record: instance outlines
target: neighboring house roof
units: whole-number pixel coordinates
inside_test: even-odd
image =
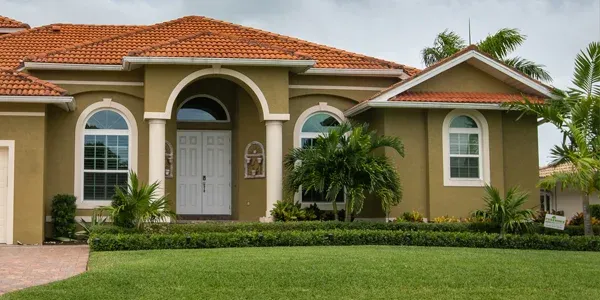
[[[19,66],[23,58],[30,55],[34,55],[87,42],[137,29],[144,26],[97,25],[56,24],[52,24],[46,26],[38,27],[0,36],[0,67],[15,68]]]
[[[67,91],[55,85],[36,78],[24,73],[5,68],[0,68],[0,96],[62,96],[66,95]]]
[[[504,94],[498,93],[491,94],[485,93],[443,93],[421,92],[410,92],[409,90],[417,85],[446,71],[462,63],[468,63],[518,89],[524,91],[524,95],[533,97],[531,101],[541,101],[552,97],[553,88],[530,77],[481,51],[475,45],[471,45],[447,58],[440,61],[404,80],[392,85],[374,95],[370,98],[347,110],[344,114],[351,116],[373,107],[402,107],[404,102],[408,102],[407,107],[414,107],[415,102],[423,102],[422,107],[432,103],[432,107],[442,108],[439,103],[472,103],[479,106],[479,108],[485,108],[480,105],[498,105],[518,95],[508,93]],[[462,96],[467,97],[462,101],[457,100]],[[452,108],[451,104],[446,108]]]
[[[570,172],[574,171],[574,166],[570,163],[564,163],[559,165],[551,166],[545,166],[540,168],[539,171],[539,177],[542,178],[547,177],[555,173],[564,172]]]
[[[410,92],[406,91],[399,94],[388,99],[388,101],[403,101],[426,102],[440,102],[463,103],[486,103],[497,104],[516,101],[522,99],[523,96],[527,97],[531,102],[542,102],[544,98],[532,95],[517,95],[513,94],[497,93],[471,92]]]
[[[18,28],[29,29],[30,27],[28,24],[0,15],[0,28]]]
[[[131,53],[139,53],[146,49],[151,49],[171,44],[169,51],[173,57],[185,57],[190,54],[189,49],[190,41],[170,44],[173,39],[182,39],[198,33],[209,32],[214,35],[204,35],[203,37],[215,39],[215,35],[232,38],[239,43],[252,44],[253,50],[257,47],[269,48],[271,52],[277,49],[288,54],[299,55],[316,60],[315,68],[358,69],[378,69],[389,70],[398,69],[409,75],[415,74],[418,70],[414,68],[399,64],[293,38],[209,18],[197,16],[190,16],[149,26],[89,42],[69,46],[56,50],[27,57],[24,61],[50,63],[87,64],[102,64],[107,65],[120,64],[125,56]],[[253,51],[240,48],[246,52],[244,56],[253,56],[260,59],[269,58],[268,54],[260,53],[250,54]],[[208,40],[203,47],[214,48],[218,45],[209,45]],[[227,50],[229,56],[234,53],[232,48]],[[198,36],[197,43],[202,39]]]

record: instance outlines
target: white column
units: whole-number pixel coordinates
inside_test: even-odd
[[[148,119],[149,125],[149,184],[159,181],[158,197],[163,196],[165,193],[164,183],[165,179],[165,134],[166,120],[162,119]]]
[[[271,220],[270,212],[277,200],[282,200],[283,193],[282,191],[283,161],[282,129],[283,121],[266,121],[266,164],[267,196],[266,211],[264,221]]]

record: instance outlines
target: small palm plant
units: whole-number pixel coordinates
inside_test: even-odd
[[[129,182],[126,188],[117,187],[110,210],[111,216],[115,225],[128,228],[135,228],[142,231],[146,223],[150,223],[165,222],[175,218],[176,214],[168,208],[168,199],[164,196],[157,197],[157,191],[159,186],[158,182],[149,185],[140,182],[135,172],[130,171]]]
[[[508,232],[523,232],[528,230],[531,224],[535,214],[533,210],[521,208],[528,199],[528,193],[520,191],[517,187],[513,187],[508,190],[504,198],[501,195],[498,189],[492,186],[486,185],[484,199],[486,206],[485,210],[478,210],[472,213],[472,217],[490,222],[496,224],[500,227],[500,235],[503,236]]]
[[[318,138],[312,147],[292,149],[284,160],[286,175],[284,184],[287,195],[293,195],[301,187],[305,193],[312,191],[324,194],[326,199],[331,202],[335,215],[337,216],[337,200],[339,193],[345,193],[345,220],[350,223],[352,214],[357,214],[361,211],[366,195],[370,194],[379,199],[385,213],[389,214],[391,207],[399,203],[402,197],[402,190],[398,173],[389,158],[383,155],[383,151],[376,154],[375,151],[388,147],[404,157],[404,150],[403,145],[399,138],[377,135],[375,131],[369,131],[368,124],[352,124],[347,122],[341,124]]]

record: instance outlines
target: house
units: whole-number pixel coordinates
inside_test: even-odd
[[[567,218],[569,219],[578,213],[583,211],[581,195],[579,192],[567,187],[564,187],[559,184],[552,190],[540,189],[540,199],[539,210],[546,211],[562,211]],[[539,178],[542,179],[547,177],[557,172],[571,172],[573,168],[572,164],[567,163],[551,166],[544,166],[539,169]],[[590,196],[590,204],[600,204],[600,199],[597,193]]]
[[[516,121],[517,113],[507,112],[500,104],[526,95],[536,102],[550,96],[550,88],[508,67],[471,47],[425,70],[243,26],[199,16],[191,16],[148,26],[123,26],[55,24],[18,31],[0,37],[0,216],[0,243],[38,243],[51,234],[51,197],[62,192],[77,196],[77,216],[90,216],[92,208],[109,204],[116,185],[127,184],[129,169],[137,172],[142,180],[160,183],[160,194],[167,194],[180,219],[269,220],[271,207],[282,198],[282,158],[291,148],[310,144],[316,136],[346,119],[368,122],[381,134],[398,136],[405,142],[406,158],[385,150],[399,170],[404,186],[404,201],[392,210],[391,217],[416,209],[430,218],[444,215],[465,216],[482,205],[483,185],[491,184],[503,190],[516,184],[531,192],[531,207],[537,205],[537,123],[533,117]],[[298,193],[296,199],[304,205],[315,203],[325,209],[331,206],[316,193]],[[368,203],[359,217],[371,219],[385,218],[377,203]]]

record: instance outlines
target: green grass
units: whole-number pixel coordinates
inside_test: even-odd
[[[487,249],[374,246],[350,246],[342,247],[239,248],[192,250],[168,250],[117,252],[92,252],[90,260],[90,271],[70,279],[5,295],[3,299],[237,299],[496,299],[598,299],[600,292],[600,253]]]

